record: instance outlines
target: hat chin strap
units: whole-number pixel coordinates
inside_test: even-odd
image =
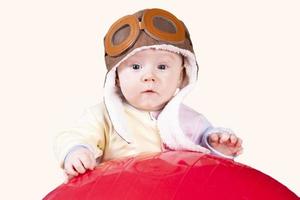
[[[184,66],[186,69],[186,74],[188,78],[188,84],[179,91],[167,104],[161,112],[157,120],[158,129],[160,130],[161,139],[166,145],[172,149],[179,150],[207,151],[207,149],[193,143],[183,132],[180,126],[179,117],[179,109],[182,102],[186,95],[192,90],[195,85],[197,78],[197,73],[198,69],[195,58],[194,54],[187,50],[183,49],[170,45],[163,44],[163,45],[144,46],[139,48],[135,49],[127,55],[109,71],[106,75],[104,86],[104,102],[106,106],[110,119],[116,132],[126,141],[131,144],[132,140],[132,137],[126,124],[123,116],[125,116],[123,104],[122,99],[118,93],[119,89],[115,86],[116,70],[120,63],[127,59],[129,57],[140,51],[151,48],[154,49],[166,50],[169,51],[182,54],[185,58]]]

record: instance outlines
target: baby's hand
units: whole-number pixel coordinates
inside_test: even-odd
[[[242,146],[242,140],[233,134],[225,133],[211,133],[213,134],[209,135],[208,142],[213,148],[222,153],[229,156],[236,156],[241,154],[243,149]]]
[[[69,180],[78,175],[81,174],[85,173],[87,169],[93,170],[94,169],[96,165],[96,161],[91,151],[84,147],[79,147],[72,151],[71,151],[65,160],[64,165],[64,169],[66,177],[65,183],[67,183]]]

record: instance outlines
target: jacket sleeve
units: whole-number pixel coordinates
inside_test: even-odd
[[[102,156],[105,143],[105,127],[103,114],[101,112],[101,108],[98,106],[93,106],[85,111],[76,124],[73,128],[67,129],[62,131],[58,134],[54,140],[54,151],[57,158],[61,167],[63,167],[64,162],[65,158],[68,154],[71,151],[75,148],[79,146],[83,146],[89,149],[94,155],[95,159]]]
[[[208,139],[209,135],[213,133],[232,133],[234,132],[229,129],[219,127],[215,127],[201,114],[189,107],[183,104],[181,104],[179,117],[180,117],[181,128],[182,128],[185,135],[189,138],[195,143],[210,150],[212,154],[227,158],[233,159],[235,157],[223,154],[215,149],[210,145],[209,146]]]

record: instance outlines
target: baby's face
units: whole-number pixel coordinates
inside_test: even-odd
[[[181,85],[183,73],[182,57],[178,54],[162,50],[147,49],[149,50],[144,50],[137,53],[125,60],[118,68],[118,74],[119,78],[118,83],[122,93],[129,104],[139,109],[147,111],[156,111],[162,109],[173,96],[176,90]]]

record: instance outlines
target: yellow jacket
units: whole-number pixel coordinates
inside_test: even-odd
[[[61,166],[63,166],[63,163],[66,156],[73,148],[81,145],[86,147],[94,153],[95,158],[101,157],[101,161],[102,161],[144,153],[155,152],[160,152],[162,149],[162,144],[157,126],[156,119],[151,116],[149,112],[138,110],[125,103],[124,108],[127,124],[133,139],[130,144],[120,136],[114,129],[105,106],[103,102],[86,110],[86,111],[80,119],[75,127],[63,131],[59,133],[55,140],[54,150]]]

